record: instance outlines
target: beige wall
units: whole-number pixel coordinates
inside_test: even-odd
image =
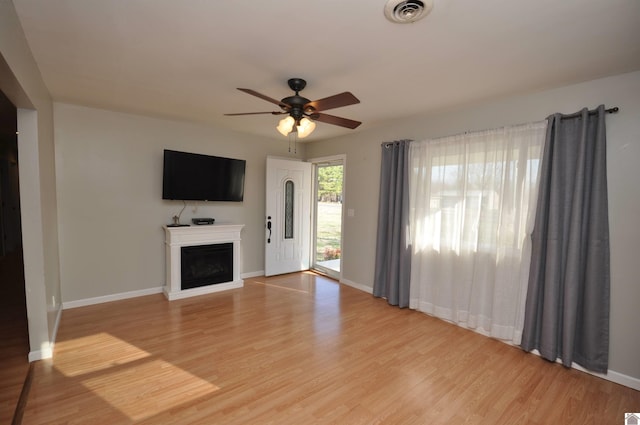
[[[29,358],[36,359],[52,355],[50,343],[55,338],[56,320],[61,305],[59,271],[56,193],[53,130],[52,102],[29,48],[12,3],[3,0],[0,4],[0,88],[18,108],[18,138],[20,193],[25,273],[25,284],[31,353]]]
[[[189,202],[180,220],[189,223],[193,217],[212,217],[219,223],[245,224],[242,234],[242,273],[258,273],[264,270],[265,184],[265,165],[267,155],[296,157],[288,152],[288,141],[283,138],[269,140],[195,124],[157,119],[72,105],[56,103],[54,107],[56,146],[62,288],[64,303],[161,287],[165,281],[164,224],[171,223],[171,217],[179,213],[183,206],[183,202],[162,200],[163,149],[169,149],[242,159],[247,160],[244,201],[240,203],[228,202]],[[304,146],[298,146],[298,158],[304,155]]]
[[[611,316],[610,369],[640,382],[640,363],[637,358],[640,351],[640,316],[637,311],[640,300],[640,287],[638,275],[638,251],[640,243],[640,184],[640,71],[537,93],[517,96],[442,113],[412,117],[387,123],[350,136],[310,144],[307,148],[307,157],[315,157],[345,153],[347,157],[345,208],[355,210],[355,217],[346,217],[343,252],[343,279],[368,287],[372,287],[375,256],[375,229],[377,218],[380,153],[380,142],[402,139],[423,139],[540,120],[555,112],[572,113],[584,107],[594,107],[602,103],[609,107],[620,106],[620,113],[607,116],[611,257]]]

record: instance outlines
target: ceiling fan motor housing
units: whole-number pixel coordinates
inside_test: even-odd
[[[298,121],[304,116],[305,112],[309,113],[314,111],[312,107],[310,111],[305,110],[304,106],[310,102],[310,100],[298,94],[301,91],[306,87],[306,81],[301,78],[292,78],[288,80],[289,87],[294,91],[296,95],[283,98],[281,102],[290,106],[289,114],[297,121]]]

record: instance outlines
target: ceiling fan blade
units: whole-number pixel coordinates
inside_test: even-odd
[[[223,114],[226,116],[233,116],[248,115],[267,114],[278,115],[288,113],[285,111],[274,111],[270,112],[258,112],[238,113],[231,113]]]
[[[359,99],[356,98],[352,93],[348,92],[345,92],[338,94],[325,98],[309,102],[304,107],[306,108],[311,107],[318,111],[322,111],[331,109],[350,105],[360,103]]]
[[[348,128],[353,129],[357,128],[361,123],[361,122],[331,115],[322,113],[315,113],[309,116],[314,120],[322,122]]]
[[[281,107],[281,108],[289,110],[290,106],[280,101],[267,96],[257,92],[251,89],[241,88],[237,89],[246,93],[260,98],[267,101],[275,104]]]

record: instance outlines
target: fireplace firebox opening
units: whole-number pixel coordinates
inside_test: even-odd
[[[191,246],[185,246],[181,247],[181,289],[183,290],[215,284],[233,281],[233,243],[223,243],[218,244]]]

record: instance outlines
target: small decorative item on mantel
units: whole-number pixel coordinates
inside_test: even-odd
[[[191,225],[187,224],[182,224],[180,223],[180,219],[181,215],[186,207],[186,201],[183,201],[183,207],[178,214],[173,216],[172,219],[173,219],[173,223],[172,224],[168,224],[167,227],[188,227]]]
[[[172,217],[173,221],[173,223],[167,225],[167,227],[188,227],[191,225],[187,224],[181,224],[179,215],[176,215]]]

